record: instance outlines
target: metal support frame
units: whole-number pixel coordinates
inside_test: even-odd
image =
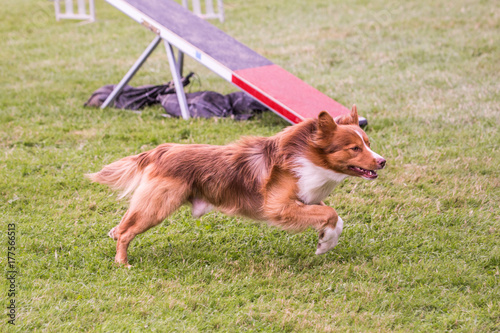
[[[176,61],[171,44],[164,40],[167,56],[171,71],[182,115],[182,117],[186,120],[190,118],[188,109],[187,102],[181,77],[182,75],[183,57],[183,53],[179,50],[178,61]],[[161,42],[162,38],[158,35],[149,45],[134,64],[129,70],[107,98],[101,106],[101,110],[109,106],[132,78],[159,44]]]
[[[182,82],[182,78],[184,59],[184,54],[179,47],[177,61],[175,57],[171,43],[164,37],[164,43],[177,96],[182,115],[185,120],[190,118],[184,87]],[[120,82],[114,89],[101,106],[101,109],[108,107],[115,99],[140,68],[146,60],[158,45],[162,39],[160,30],[146,24],[151,30],[158,34],[126,74]],[[213,18],[217,18],[222,22],[224,21],[223,0],[217,0],[218,14],[214,10],[213,0],[206,0],[205,5],[207,13],[203,14],[201,10],[200,0],[192,0],[193,8],[196,15],[206,19]],[[72,12],[72,0],[64,0]],[[185,8],[189,9],[188,0],[183,0],[182,2]],[[141,18],[140,23],[145,24],[145,20]],[[56,7],[57,12],[59,0],[54,0],[57,2]],[[88,0],[92,2],[92,13],[93,11],[93,0]],[[85,0],[78,0],[79,3]]]
[[[190,117],[183,85],[181,79],[180,69],[181,69],[176,61],[172,47],[170,43],[166,40],[164,40],[165,47],[172,75],[177,96],[183,119],[188,120]],[[184,58],[179,55],[179,58]]]
[[[177,68],[180,76],[181,78],[183,75],[183,71],[184,57],[184,53],[180,50],[178,50],[177,64]]]
[[[122,79],[119,84],[115,86],[114,90],[112,92],[101,106],[101,109],[104,109],[112,103],[118,94],[122,91],[125,86],[132,78],[143,64],[152,52],[154,51],[161,41],[161,36],[156,36],[155,38],[149,45],[138,59]]]

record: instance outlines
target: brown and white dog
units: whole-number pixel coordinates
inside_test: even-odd
[[[318,119],[308,119],[283,131],[272,137],[248,137],[224,146],[202,145],[163,144],[152,150],[124,158],[104,167],[100,172],[87,175],[93,181],[108,185],[122,191],[121,197],[131,194],[130,206],[120,223],[109,232],[110,236],[117,241],[115,261],[127,265],[127,248],[134,237],[159,224],[168,216],[184,204],[191,203],[193,216],[198,217],[214,209],[230,215],[238,215],[268,222],[285,230],[301,231],[313,226],[320,234],[316,254],[322,254],[336,246],[343,227],[343,222],[334,209],[321,202],[329,195],[336,185],[348,176],[355,176],[370,179],[378,178],[375,170],[384,168],[386,160],[371,150],[368,136],[358,125],[358,115],[355,105],[349,114],[334,119],[326,112],[320,112]]]

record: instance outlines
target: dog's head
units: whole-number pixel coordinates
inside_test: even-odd
[[[317,122],[317,129],[314,141],[314,146],[321,154],[323,162],[330,169],[336,172],[352,176],[356,176],[371,180],[378,177],[376,170],[384,168],[386,161],[384,158],[370,149],[370,142],[368,137],[364,131],[359,127],[357,109],[354,105],[350,113],[333,119],[328,112],[323,111],[319,114]]]

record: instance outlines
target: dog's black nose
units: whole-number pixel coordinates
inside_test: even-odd
[[[378,158],[377,161],[377,163],[380,169],[384,168],[386,164],[386,160],[383,158]]]

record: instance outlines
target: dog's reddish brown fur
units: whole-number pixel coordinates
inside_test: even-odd
[[[111,186],[122,191],[123,195],[132,194],[129,208],[118,226],[111,230],[110,234],[117,242],[116,262],[127,264],[127,249],[130,242],[135,236],[162,222],[165,218],[184,204],[193,203],[193,211],[200,210],[202,214],[212,206],[218,210],[231,215],[239,215],[265,221],[287,230],[300,231],[312,226],[321,233],[326,227],[335,229],[338,217],[334,209],[324,205],[321,201],[306,203],[299,197],[297,166],[297,157],[301,156],[322,168],[349,175],[359,176],[347,167],[353,165],[371,170],[380,169],[380,162],[367,152],[358,153],[354,157],[350,145],[361,145],[360,141],[369,140],[358,125],[357,113],[354,107],[352,113],[334,121],[327,112],[322,112],[317,120],[309,119],[288,128],[273,137],[247,137],[226,146],[163,144],[152,150],[133,156],[129,156],[104,167],[100,172],[88,175],[91,180]],[[363,138],[353,132],[353,128],[362,132]]]

